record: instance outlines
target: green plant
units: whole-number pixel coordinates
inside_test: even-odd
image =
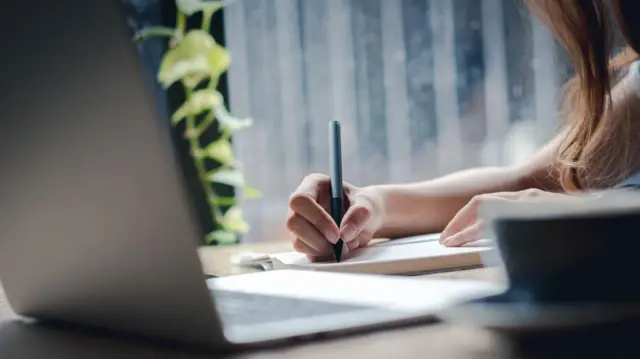
[[[240,164],[235,157],[230,140],[231,134],[252,125],[252,120],[248,118],[240,119],[232,116],[226,108],[222,94],[217,90],[220,76],[226,72],[231,60],[230,55],[226,49],[217,43],[210,32],[212,16],[225,5],[222,1],[176,0],[177,10],[176,28],[148,27],[136,34],[135,39],[139,41],[152,37],[168,37],[170,46],[163,56],[157,77],[165,90],[179,82],[185,90],[185,102],[172,114],[171,121],[173,126],[184,123],[185,127],[184,138],[188,141],[192,158],[205,194],[216,229],[204,237],[207,243],[229,244],[237,243],[238,234],[247,232],[249,228],[237,203],[237,196],[222,196],[214,190],[221,185],[229,186],[242,191],[244,198],[255,198],[261,195],[258,191],[246,185]],[[218,140],[203,144],[202,136],[205,132],[212,129],[217,120]],[[203,16],[200,28],[187,29],[187,18],[199,13]],[[212,159],[216,166],[207,165]]]

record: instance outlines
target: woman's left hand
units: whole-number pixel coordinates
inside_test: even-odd
[[[442,232],[440,238],[440,243],[448,247],[455,247],[459,246],[482,239],[482,237],[485,233],[485,224],[482,218],[478,218],[478,210],[480,205],[483,201],[492,200],[517,201],[525,200],[530,201],[539,199],[544,200],[549,198],[566,197],[569,195],[559,193],[543,191],[538,189],[528,189],[517,192],[503,192],[479,195],[472,198],[473,199],[457,213]]]

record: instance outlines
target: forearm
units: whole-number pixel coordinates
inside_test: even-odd
[[[494,167],[492,168],[479,168],[461,171],[442,177],[424,182],[407,184],[371,186],[371,188],[379,194],[382,200],[385,221],[376,236],[380,238],[394,238],[427,233],[440,232],[459,210],[475,196],[480,194],[498,192],[523,190],[528,185],[517,170],[507,167]]]

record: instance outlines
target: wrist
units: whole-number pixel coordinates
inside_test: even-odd
[[[385,238],[392,237],[394,230],[398,225],[396,222],[397,213],[394,213],[393,198],[394,185],[374,185],[361,188],[375,204],[377,221],[378,221],[374,233],[374,238]]]
[[[366,187],[366,191],[370,192],[379,204],[379,223],[373,237],[380,238],[398,238],[440,232],[457,212],[461,208],[469,201],[466,196],[451,194],[438,194],[439,190],[432,180],[418,183],[377,185]]]

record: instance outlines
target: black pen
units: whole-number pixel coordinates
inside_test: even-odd
[[[331,202],[331,215],[338,227],[340,227],[343,214],[343,192],[342,171],[341,148],[341,140],[340,123],[334,119],[329,124],[330,167]],[[335,245],[333,245],[333,250],[335,259],[338,263],[341,258],[343,247],[343,241],[340,237]]]

